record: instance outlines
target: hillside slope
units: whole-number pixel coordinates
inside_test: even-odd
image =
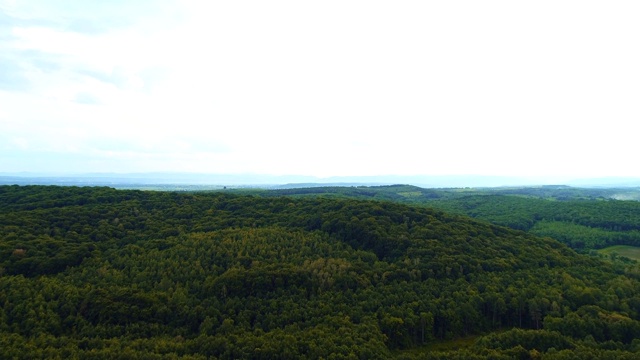
[[[515,188],[447,189],[427,189],[406,185],[391,185],[393,186],[355,187],[325,187],[253,191],[261,196],[321,197],[334,197],[388,201],[437,208],[448,212],[461,214],[520,230],[526,231],[538,236],[551,237],[581,252],[617,245],[640,246],[640,202],[628,200],[616,200],[610,197],[637,194],[637,189],[585,189],[562,186],[550,186]]]
[[[411,349],[432,341],[514,327],[523,329],[483,338],[473,348],[447,353],[402,353],[402,357],[513,355],[523,351],[597,351],[624,357],[636,351],[635,338],[640,336],[640,288],[637,281],[610,265],[580,255],[556,241],[430,209],[390,203],[336,199],[265,198],[222,194],[185,194],[68,187],[0,187],[0,337],[0,358],[64,357],[101,358],[389,358],[399,349]]]

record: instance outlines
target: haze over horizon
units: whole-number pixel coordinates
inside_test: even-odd
[[[121,188],[154,188],[167,186],[220,188],[228,186],[236,187],[279,188],[301,188],[321,186],[377,186],[405,184],[426,188],[467,188],[527,187],[548,186],[566,186],[586,188],[623,188],[640,187],[640,178],[636,177],[575,178],[567,177],[527,177],[472,175],[397,175],[361,176],[341,176],[321,177],[305,175],[233,174],[156,172],[132,173],[36,173],[28,172],[6,173],[0,172],[0,185],[51,185],[74,186],[107,186]]]
[[[290,175],[321,177],[395,175],[471,175],[569,179],[615,177],[640,177],[640,169],[635,164],[636,123],[640,118],[640,67],[640,38],[640,4],[631,0],[608,3],[589,1],[541,1],[530,3],[503,1],[422,2],[326,1],[315,3],[290,1],[208,2],[162,0],[129,2],[121,0],[100,3],[38,0],[24,1],[0,0],[0,173],[145,173],[149,172]]]

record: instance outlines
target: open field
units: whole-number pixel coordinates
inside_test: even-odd
[[[602,254],[609,255],[613,253],[638,261],[640,260],[640,247],[631,246],[623,245],[616,245],[612,246],[598,250],[598,252]]]

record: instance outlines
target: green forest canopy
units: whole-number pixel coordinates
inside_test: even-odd
[[[578,254],[555,240],[432,209],[388,202],[325,198],[260,197],[219,193],[177,193],[69,187],[0,186],[0,358],[364,358],[525,358],[543,355],[548,358],[635,358],[640,347],[640,290],[637,269]],[[469,335],[483,335],[471,346],[460,350],[420,351],[422,344]]]
[[[448,212],[462,214],[512,228],[529,232],[539,236],[548,236],[560,241],[579,251],[583,252],[615,245],[640,246],[640,202],[615,200],[618,196],[632,197],[640,195],[639,189],[602,189],[574,188],[566,186],[549,186],[513,188],[447,189],[427,189],[406,185],[391,185],[393,186],[355,187],[323,187],[252,191],[260,196],[325,197],[336,197],[388,201],[441,209]]]

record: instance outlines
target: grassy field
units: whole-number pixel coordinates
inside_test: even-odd
[[[640,247],[629,246],[625,245],[617,245],[609,247],[598,250],[598,252],[605,255],[609,255],[615,253],[620,256],[624,256],[633,260],[640,261]]]
[[[479,337],[478,335],[469,336],[455,339],[451,340],[439,340],[431,342],[422,346],[418,347],[408,350],[401,350],[396,352],[396,355],[407,354],[417,355],[437,351],[450,351],[468,347],[472,346]]]
[[[414,192],[408,191],[410,192],[398,192],[398,194],[404,197],[410,198],[413,197],[418,197],[422,196],[422,192],[418,191],[412,191]]]

